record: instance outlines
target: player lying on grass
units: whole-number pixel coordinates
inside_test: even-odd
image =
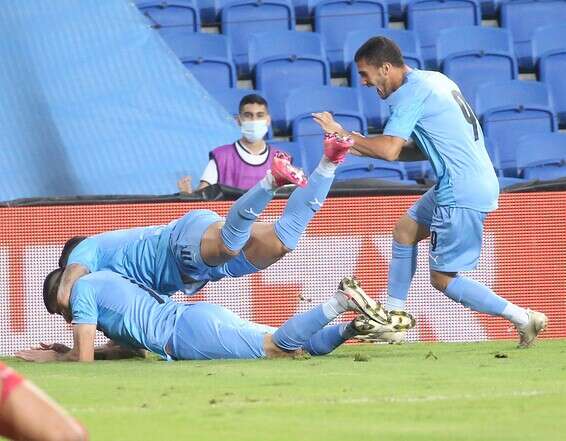
[[[354,142],[353,153],[388,160],[396,160],[407,143],[413,139],[429,160],[437,178],[437,184],[421,197],[396,224],[393,234],[392,258],[389,266],[387,310],[403,310],[411,282],[416,270],[418,242],[430,236],[429,266],[431,285],[453,300],[475,311],[503,317],[514,324],[520,335],[519,347],[529,347],[540,332],[546,328],[548,320],[543,313],[522,308],[497,295],[490,288],[458,273],[476,268],[480,255],[484,222],[487,214],[497,208],[499,191],[498,181],[485,147],[482,129],[471,108],[462,95],[457,85],[442,73],[429,71],[414,70],[405,64],[400,49],[393,41],[383,37],[373,37],[356,51],[355,59],[363,85],[376,88],[378,95],[389,104],[391,114],[382,135],[369,137],[348,133],[328,112],[316,113],[313,118],[325,131],[353,137]]]
[[[0,362],[0,437],[5,437],[11,440],[42,441],[83,441],[89,439],[86,431],[59,406],[40,390],[11,369]]]
[[[324,142],[324,154],[318,166],[307,181],[302,171],[291,165],[289,156],[280,152],[273,159],[271,171],[256,185],[235,202],[224,219],[211,210],[194,210],[167,225],[137,228],[108,232],[84,239],[74,238],[67,242],[60,259],[60,267],[66,266],[60,289],[60,296],[68,296],[75,280],[88,273],[106,269],[126,276],[163,294],[169,295],[180,290],[189,295],[198,291],[209,281],[216,281],[225,277],[237,277],[256,272],[269,266],[281,259],[285,254],[294,249],[313,216],[322,207],[334,178],[336,168],[343,160],[352,144],[351,139],[327,135]],[[255,223],[258,217],[272,199],[277,188],[286,184],[295,184],[299,186],[290,196],[282,216],[274,223]]]
[[[244,320],[223,307],[205,302],[186,304],[177,302],[111,271],[99,271],[80,278],[74,285],[71,295],[63,299],[57,295],[63,269],[56,269],[47,276],[43,289],[44,301],[48,312],[63,316],[73,326],[73,349],[60,345],[43,345],[39,348],[21,351],[16,354],[21,359],[38,362],[55,361],[92,361],[98,357],[94,345],[96,328],[102,331],[115,345],[98,350],[99,358],[119,358],[112,348],[118,348],[129,357],[133,351],[144,349],[160,355],[163,359],[184,360],[209,359],[243,359],[293,356],[305,351],[313,355],[327,354],[349,339],[373,328],[369,320],[387,324],[389,319],[387,312],[379,304],[365,294],[354,278],[342,279],[335,294],[326,302],[306,312],[296,315],[287,321],[278,329]],[[349,323],[326,326],[333,320],[348,310],[362,314]]]

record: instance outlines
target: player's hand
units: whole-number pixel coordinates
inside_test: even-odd
[[[177,182],[177,186],[180,192],[183,193],[192,193],[193,189],[192,188],[192,180],[191,176],[184,176]]]
[[[20,351],[15,354],[17,358],[25,361],[42,363],[43,362],[50,362],[58,360],[57,359],[58,354],[55,350],[38,349],[31,349],[27,350]]]
[[[322,112],[318,113],[313,113],[312,115],[315,122],[322,128],[324,132],[329,133],[337,133],[342,136],[348,135],[348,132],[344,130],[342,126],[337,122],[334,119],[330,112]]]
[[[71,348],[63,344],[57,343],[47,344],[49,343],[40,343],[38,347],[35,347],[31,349],[38,350],[50,350],[63,354],[68,352],[72,349]]]

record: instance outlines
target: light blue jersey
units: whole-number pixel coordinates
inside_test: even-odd
[[[171,294],[183,287],[179,272],[169,250],[169,241],[173,223],[168,225],[144,227],[112,231],[103,233],[89,237],[78,244],[69,255],[68,264],[80,264],[86,267],[91,273],[104,269],[113,271],[127,276],[146,286],[150,286],[162,293]]]
[[[166,344],[173,334],[178,317],[189,307],[173,301],[127,279],[123,276],[110,271],[98,271],[81,278],[74,284],[70,298],[70,305],[73,324],[96,324],[98,329],[104,333],[110,339],[129,346],[146,349],[165,358],[169,358],[165,351]]]
[[[489,212],[496,209],[499,192],[498,181],[484,144],[482,129],[472,110],[463,97],[457,85],[446,76],[438,72],[414,70],[407,74],[405,83],[386,99],[391,111],[391,116],[384,130],[384,135],[395,136],[408,140],[412,137],[431,163],[438,180],[435,193],[437,205],[467,208],[482,212]]]

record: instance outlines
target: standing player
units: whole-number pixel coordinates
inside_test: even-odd
[[[416,270],[417,246],[419,241],[430,236],[431,241],[429,259],[431,284],[450,298],[476,311],[506,318],[514,324],[520,335],[519,347],[529,347],[547,324],[547,318],[544,314],[519,307],[496,295],[489,287],[457,274],[476,267],[480,254],[484,220],[487,214],[496,209],[499,190],[498,182],[485,148],[481,126],[455,83],[439,72],[413,70],[405,64],[399,48],[393,41],[383,37],[374,37],[358,49],[355,58],[362,82],[366,87],[375,87],[379,96],[390,105],[391,115],[382,135],[370,137],[347,133],[327,112],[314,114],[314,119],[327,132],[353,137],[355,145],[351,153],[393,161],[397,159],[406,143],[412,138],[428,158],[437,177],[437,184],[420,198],[397,223],[393,235],[392,259],[389,268],[387,309],[403,310],[411,281]]]
[[[86,441],[89,437],[83,427],[78,423],[40,390],[11,369],[0,362],[0,437],[5,437],[14,440],[39,441]]]
[[[58,288],[63,270],[59,267],[46,277],[43,288],[44,301],[48,312],[61,315],[73,325],[73,349],[60,345],[43,345],[39,348],[18,352],[17,356],[28,361],[93,361],[95,357],[94,339],[97,328],[130,355],[133,350],[145,349],[153,352],[165,359],[182,360],[205,359],[243,359],[292,356],[304,350],[313,355],[325,355],[350,338],[367,331],[367,316],[386,325],[389,317],[381,306],[366,295],[353,278],[343,278],[334,296],[322,304],[306,312],[292,317],[278,329],[244,320],[221,306],[203,302],[188,304],[179,303],[150,289],[135,283],[112,271],[99,271],[80,278],[74,285],[71,294],[65,298],[58,297]],[[365,314],[349,323],[327,326],[327,324],[347,310]]]
[[[253,273],[270,266],[296,247],[301,235],[326,198],[334,178],[335,169],[343,160],[352,144],[351,139],[326,136],[324,144],[324,154],[318,166],[311,175],[308,183],[301,170],[292,166],[288,155],[278,152],[273,160],[271,172],[233,204],[225,220],[211,210],[194,210],[165,226],[138,228],[114,231],[90,237],[80,242],[71,238],[65,247],[60,260],[60,266],[66,266],[61,283],[59,295],[63,298],[68,296],[74,282],[80,277],[91,272],[107,269],[126,276],[161,293],[169,295],[179,290],[188,295],[194,294],[209,281],[216,281],[224,277],[237,277]],[[301,188],[297,188],[290,196],[282,216],[274,223],[254,223],[261,213],[272,199],[277,188],[288,183],[298,184]]]

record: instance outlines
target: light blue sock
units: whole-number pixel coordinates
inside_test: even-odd
[[[275,344],[284,350],[293,351],[302,348],[312,336],[318,332],[330,322],[346,310],[337,301],[335,297],[331,297],[328,301],[310,310],[292,317],[276,330],[272,337]]]
[[[464,277],[458,276],[449,283],[444,294],[453,300],[475,311],[500,316],[502,314],[509,302],[497,295],[488,287],[470,279]]]
[[[233,251],[241,250],[250,237],[252,226],[261,213],[273,198],[274,193],[269,183],[264,178],[251,188],[234,203],[230,209],[226,217],[226,221],[221,230],[221,236],[226,247]]]
[[[279,239],[288,249],[293,250],[296,246],[301,236],[306,229],[311,219],[321,207],[327,196],[333,181],[334,177],[333,173],[327,173],[320,166],[310,175],[308,185],[304,188],[299,188],[295,189],[289,198],[285,209],[281,217],[275,223],[274,230]]]
[[[407,297],[411,282],[416,270],[418,245],[405,245],[393,240],[392,249],[392,258],[389,266],[388,285],[388,296],[386,304],[386,310],[404,310]]]
[[[348,339],[352,337],[347,330],[349,323],[344,323],[339,325],[327,326],[314,334],[306,343],[302,348],[312,355],[324,355],[329,353],[342,344]]]

